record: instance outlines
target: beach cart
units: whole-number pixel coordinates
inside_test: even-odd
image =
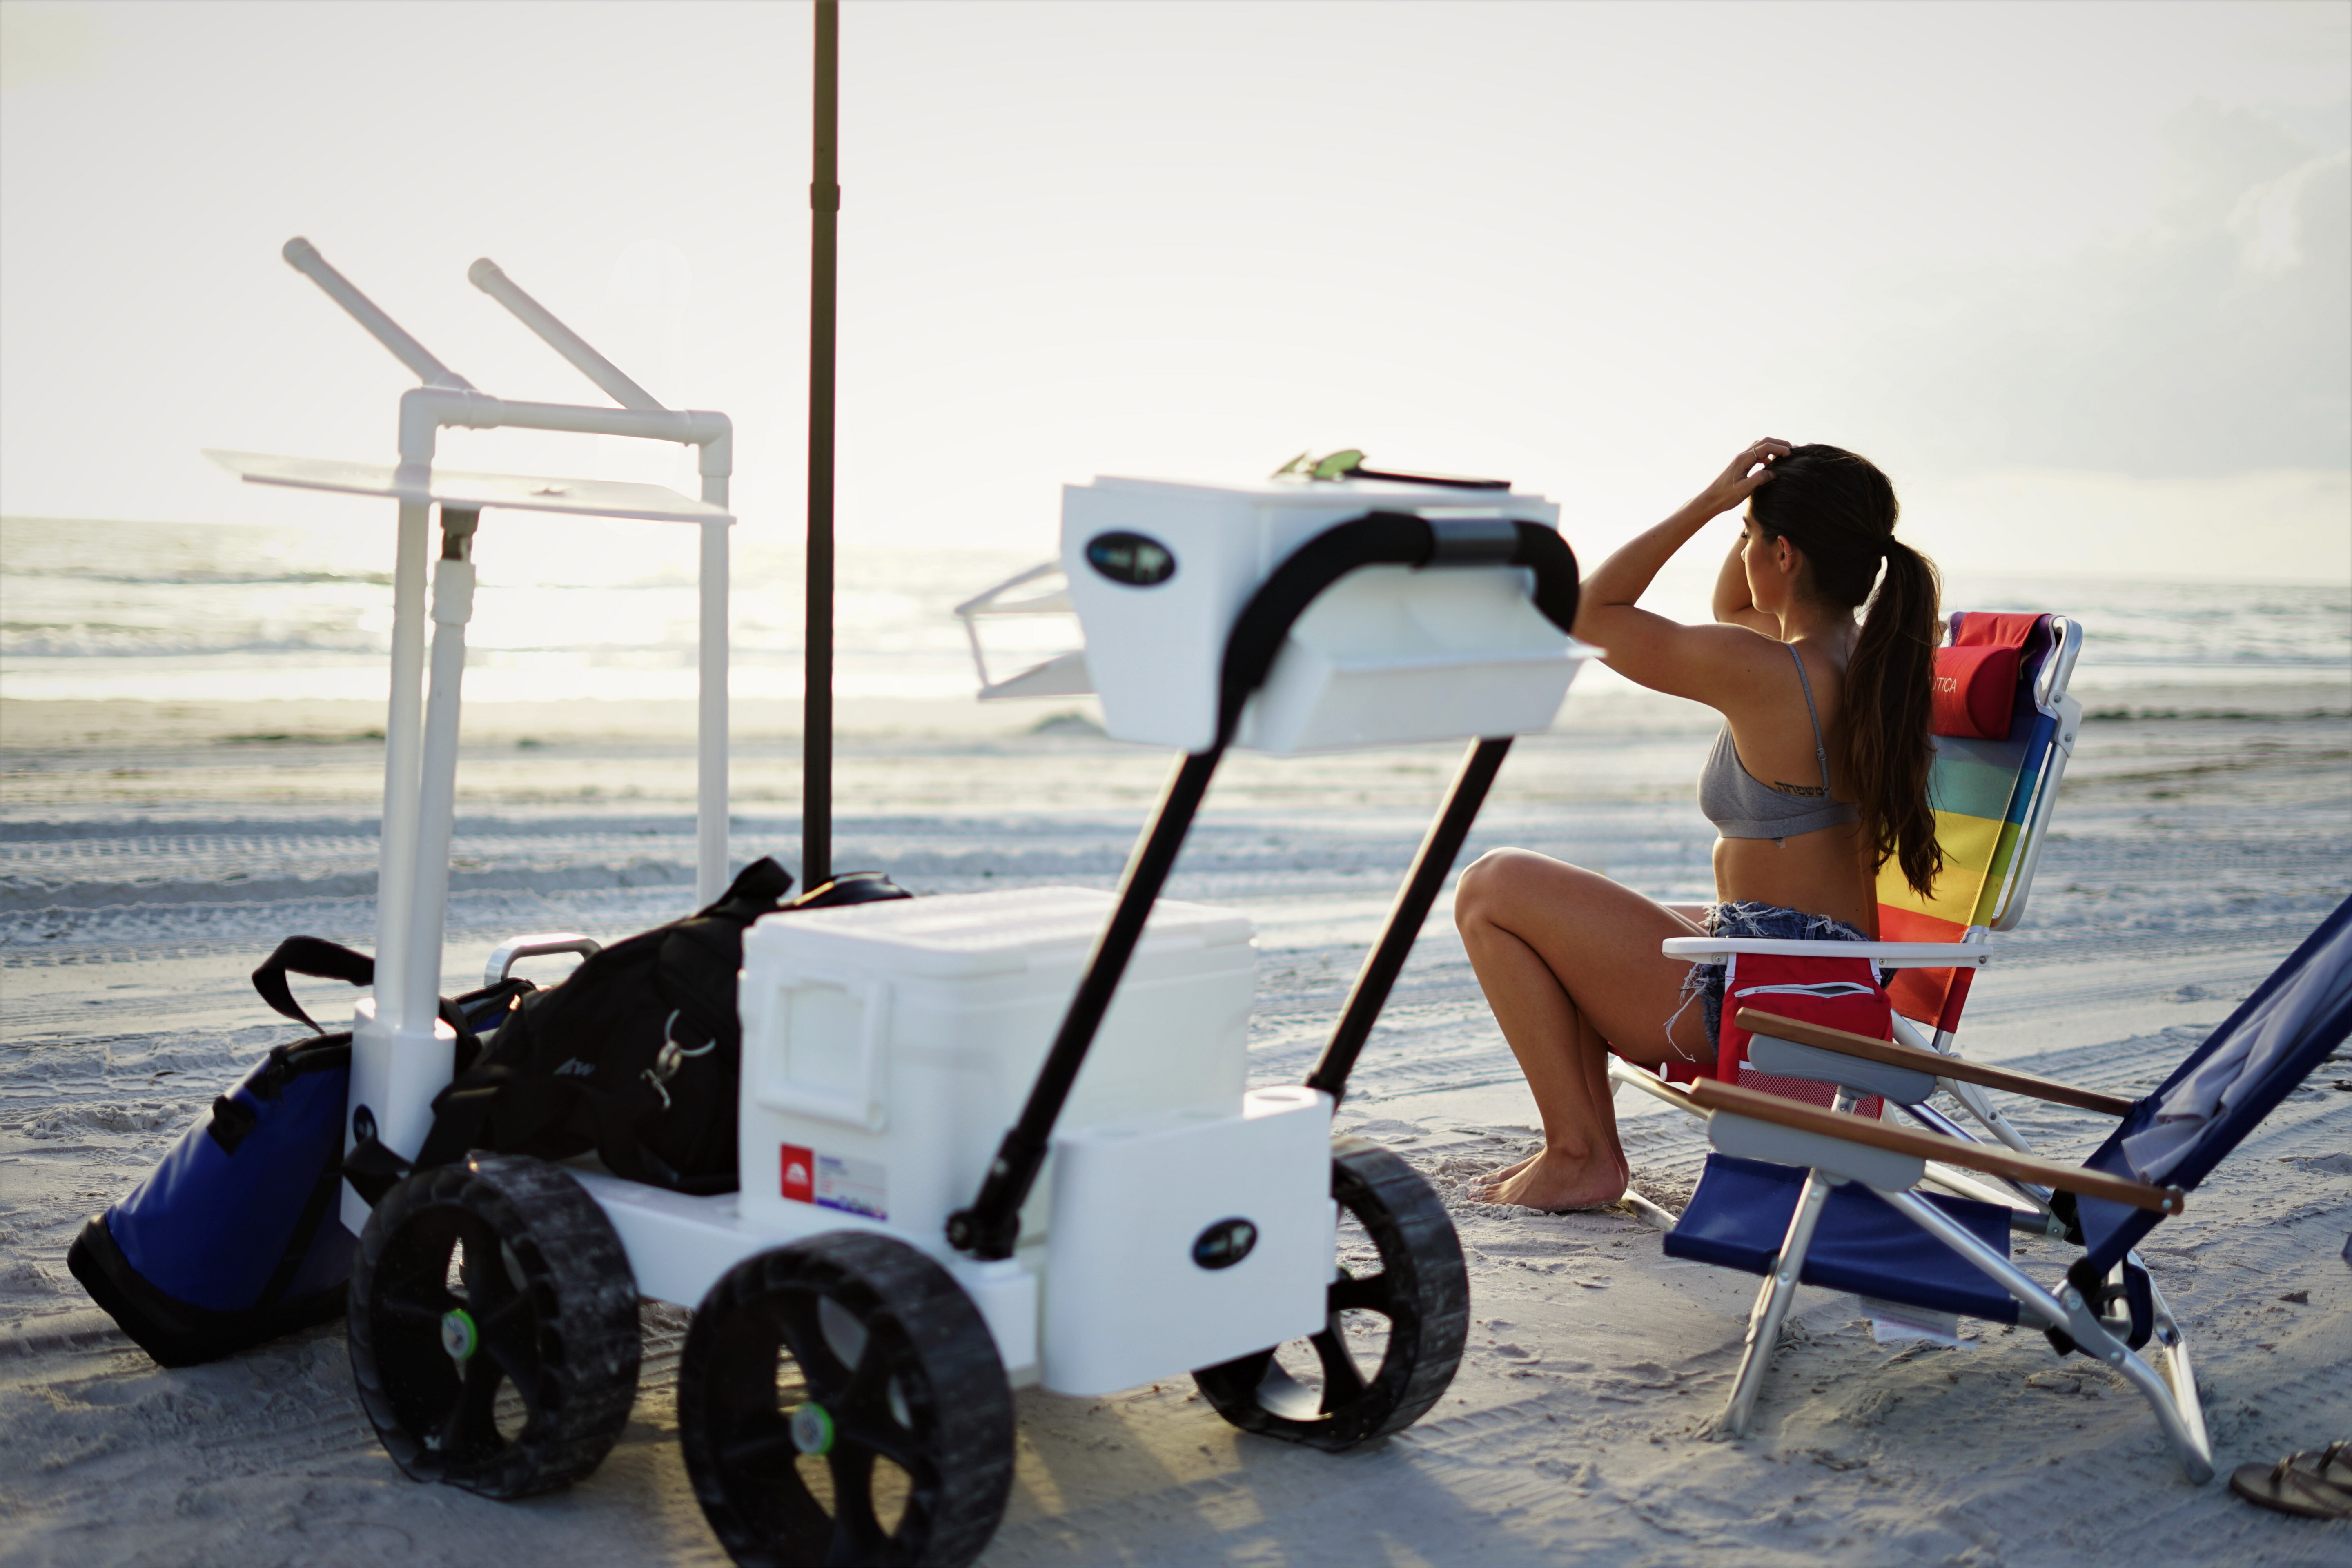
[[[1065,492],[1062,559],[963,607],[973,622],[1003,609],[1074,611],[1085,644],[990,691],[1098,690],[1110,736],[1181,753],[1116,892],[1050,887],[776,912],[749,930],[740,976],[740,1191],[698,1197],[572,1163],[484,1152],[404,1177],[371,1205],[347,1184],[341,1213],[361,1239],[349,1313],[353,1372],[370,1420],[407,1474],[511,1499],[581,1479],[611,1450],[635,1400],[643,1300],[694,1309],[678,1373],[681,1446],[699,1500],[724,1545],[743,1561],[968,1561],[987,1544],[1012,1484],[1014,1388],[1097,1395],[1189,1373],[1217,1412],[1244,1429],[1335,1450],[1402,1429],[1448,1386],[1467,1334],[1467,1276],[1443,1204],[1402,1160],[1330,1128],[1349,1072],[1516,733],[1549,726],[1588,649],[1572,641],[1578,575],[1549,502],[1486,480],[1294,475],[1238,486],[1104,478]],[[619,409],[504,403],[457,378],[299,239],[284,253],[427,383],[403,396],[398,467],[215,453],[247,481],[394,498],[400,521],[375,995],[358,1004],[346,1141],[415,1159],[454,1067],[455,1032],[436,1013],[473,536],[484,510],[505,507],[691,522],[705,529],[699,892],[712,898],[725,872],[726,419],[662,408],[486,260],[470,276],[613,395]],[[1159,897],[1222,755],[1234,745],[1282,753],[1447,740],[1471,744],[1316,1068],[1302,1085],[1248,1088],[1245,1050],[1255,955],[1245,917]],[[438,470],[431,437],[446,425],[596,430],[697,444],[706,481],[701,502],[649,486]],[[595,948],[560,931],[512,938],[491,955],[494,976],[528,954]],[[425,544],[435,509],[442,542],[426,605]],[[418,703],[426,619],[433,623],[430,699]]]

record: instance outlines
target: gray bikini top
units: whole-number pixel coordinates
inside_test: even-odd
[[[1818,792],[1795,793],[1769,785],[1754,778],[1739,761],[1728,723],[1720,732],[1699,775],[1697,793],[1702,812],[1726,838],[1769,838],[1779,842],[1786,837],[1854,822],[1860,817],[1857,805],[1830,800],[1830,777],[1818,715],[1801,656],[1792,645],[1785,645],[1795,660],[1812,726],[1822,784]]]

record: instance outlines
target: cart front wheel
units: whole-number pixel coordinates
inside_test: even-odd
[[[1195,1383],[1222,1416],[1244,1430],[1336,1451],[1403,1430],[1437,1403],[1455,1373],[1466,1342],[1469,1306],[1466,1270],[1454,1226],[1436,1194],[1403,1160],[1370,1141],[1349,1137],[1334,1142],[1333,1195],[1342,1209],[1337,1276],[1329,1288],[1325,1328],[1310,1338],[1195,1372]]]
[[[769,1251],[740,1263],[715,1285],[696,1313],[681,1355],[678,1398],[681,1449],[697,1497],[722,1546],[740,1563],[970,1563],[986,1545],[1003,1513],[1013,1471],[1014,1414],[1010,1388],[986,1321],[945,1269],[914,1247],[872,1232],[835,1232]]]
[[[641,1354],[635,1287],[624,1248],[604,1214],[568,1173],[538,1159],[478,1154],[463,1163],[413,1173],[383,1195],[363,1230],[350,1286],[349,1347],[360,1399],[386,1449],[405,1474],[508,1500],[566,1484],[593,1471],[615,1443],[633,1405]]]

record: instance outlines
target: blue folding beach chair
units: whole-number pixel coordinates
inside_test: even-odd
[[[2213,1475],[2210,1446],[2185,1340],[2135,1247],[2352,1032],[2352,901],[2336,910],[2150,1095],[2130,1102],[1748,1008],[1739,1014],[1763,1072],[1835,1085],[1839,1106],[1831,1111],[1710,1079],[1693,1084],[1687,1093],[1708,1115],[1713,1152],[1695,1197],[1664,1244],[1669,1255],[1764,1275],[1723,1426],[1742,1434],[1797,1284],[1846,1290],[1916,1310],[2041,1325],[2061,1355],[2079,1351],[2104,1363],[2146,1395],[2195,1482]],[[1961,1073],[1981,1085],[2116,1113],[2120,1125],[2080,1167],[1842,1113],[1865,1093],[1911,1106]],[[1929,1159],[2070,1194],[2074,1235],[2084,1250],[2054,1289],[2045,1289],[2009,1259],[2010,1212],[1999,1205],[1913,1192]],[[2167,1375],[2160,1375],[2137,1352],[2152,1336],[2166,1349]]]

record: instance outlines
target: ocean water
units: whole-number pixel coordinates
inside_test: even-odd
[[[391,625],[389,529],[69,521],[0,519],[0,696],[22,700],[383,700]],[[494,514],[476,547],[482,579],[469,639],[467,697],[477,702],[610,699],[688,700],[695,687],[696,546],[692,529]],[[1951,607],[2064,609],[2090,634],[2076,681],[2087,698],[2159,687],[2352,686],[2352,587],[2242,582],[1952,577],[1945,595]],[[951,606],[1037,561],[1036,552],[986,549],[914,551],[848,547],[839,554],[836,600],[836,691],[841,698],[961,699],[975,689],[971,657]],[[747,527],[734,540],[731,690],[747,700],[800,696],[803,636],[801,551]],[[989,650],[1017,668],[1024,656],[1068,645],[1075,629],[1051,621],[993,624]]]

